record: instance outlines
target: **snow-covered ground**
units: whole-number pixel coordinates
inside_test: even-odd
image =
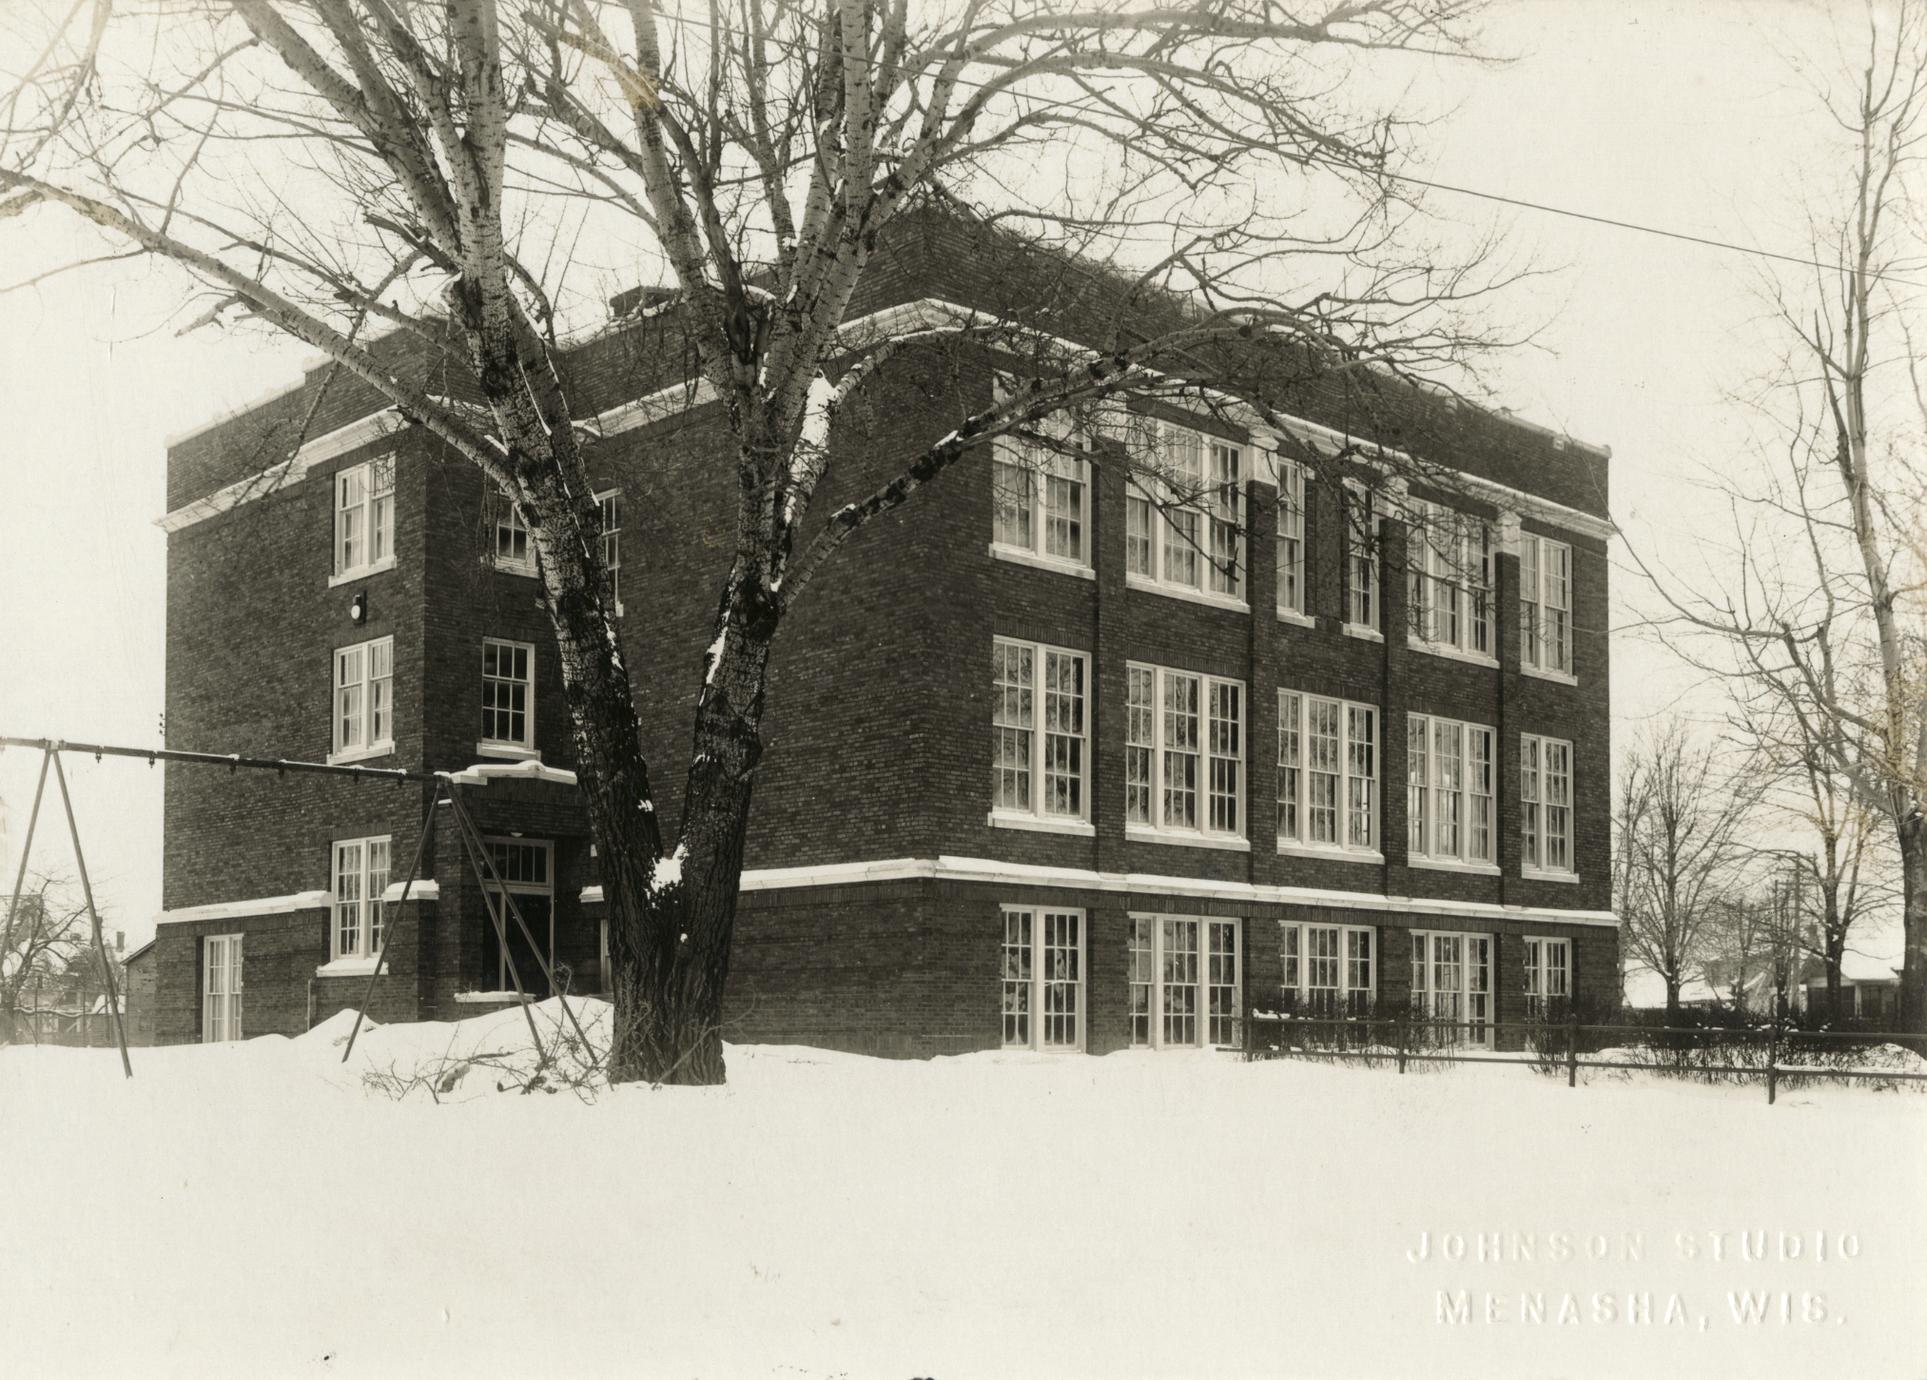
[[[1927,1279],[1927,1097],[1837,1087],[1796,1089],[1769,1108],[1761,1090],[1604,1075],[1577,1092],[1515,1064],[1414,1072],[1206,1056],[960,1057],[912,1064],[781,1048],[732,1048],[726,1089],[498,1094],[498,1071],[477,1066],[432,1098],[369,1088],[367,1070],[413,1072],[454,1052],[527,1051],[522,1016],[510,1011],[452,1025],[374,1029],[342,1068],[340,1017],[302,1039],[134,1051],[136,1079],[125,1083],[112,1050],[0,1049],[0,1372],[21,1376],[1077,1376],[1922,1375],[1917,1306]]]

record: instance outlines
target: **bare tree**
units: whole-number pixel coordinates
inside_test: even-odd
[[[11,911],[11,926],[0,937],[0,1044],[15,1038],[14,1023],[24,993],[66,973],[75,962],[99,963],[90,953],[91,934],[85,905],[73,900],[51,877],[41,876],[24,886],[16,902],[11,895],[0,896],[0,917]]]
[[[1787,348],[1754,406],[1771,437],[1763,486],[1732,488],[1734,555],[1723,576],[1697,582],[1650,570],[1669,603],[1665,631],[1694,663],[1730,676],[1744,698],[1773,721],[1790,765],[1816,754],[1818,778],[1838,778],[1856,803],[1885,817],[1899,858],[1904,938],[1901,1021],[1908,1031],[1927,1031],[1927,652],[1927,551],[1923,551],[1922,443],[1927,439],[1927,400],[1914,358],[1913,333],[1924,257],[1918,211],[1923,152],[1927,152],[1927,5],[1907,0],[1889,10],[1868,6],[1857,61],[1820,93],[1841,137],[1841,156],[1809,210],[1812,260],[1825,265],[1803,283],[1774,279],[1764,290]],[[1850,858],[1821,864],[1835,888],[1834,930],[1843,924],[1837,888],[1859,865],[1858,844]],[[1846,838],[1846,814],[1835,814],[1835,843]]]
[[[1721,773],[1714,746],[1693,745],[1683,724],[1672,720],[1637,741],[1622,761],[1617,825],[1622,938],[1627,956],[1659,976],[1665,985],[1668,1024],[1678,1018],[1680,988],[1687,978],[1701,971],[1715,948],[1715,934],[1740,855],[1739,834],[1753,802],[1746,793],[1732,789]]]
[[[257,0],[119,7],[97,0],[69,8],[0,110],[0,220],[61,208],[100,229],[104,256],[147,255],[170,262],[204,288],[195,321],[250,321],[308,342],[497,485],[524,517],[561,656],[579,774],[610,909],[619,1077],[707,1083],[723,1078],[720,1016],[773,641],[790,612],[856,532],[1001,435],[1048,436],[1047,417],[1124,393],[1182,393],[1229,381],[1263,401],[1265,379],[1445,379],[1487,338],[1466,309],[1502,280],[1483,243],[1455,256],[1432,244],[1392,176],[1414,131],[1398,110],[1353,105],[1351,75],[1400,59],[1469,56],[1471,0],[1212,0],[1132,7],[1107,0],[755,0],[671,10],[651,0],[448,0]],[[736,478],[731,565],[717,597],[676,830],[657,817],[584,458],[595,439],[560,325],[580,301],[583,237],[668,280],[658,295],[677,325],[672,349],[639,330],[629,398],[678,382],[710,391],[727,429],[720,464]],[[892,225],[933,205],[1100,266],[1090,293],[1038,328],[984,313],[852,334],[850,310]],[[1022,384],[902,455],[875,490],[828,513],[813,508],[835,459],[831,432],[893,358],[936,346],[998,349]],[[474,402],[462,403],[422,383],[422,358],[470,376]]]

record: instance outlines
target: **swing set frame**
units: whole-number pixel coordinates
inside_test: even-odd
[[[441,809],[448,809],[467,861],[481,889],[502,957],[537,1053],[538,1075],[552,1059],[533,1020],[528,993],[510,951],[508,925],[511,920],[534,956],[541,973],[573,1027],[593,1070],[601,1061],[510,890],[504,882],[462,797],[454,773],[368,767],[0,735],[0,748],[27,748],[42,754],[38,780],[0,943],[0,954],[9,951],[49,769],[58,784],[90,922],[95,951],[102,964],[125,1078],[133,1076],[117,986],[109,963],[61,758],[66,752],[90,755],[99,760],[110,756],[209,767],[334,775],[404,784],[415,781],[432,787],[412,860],[396,906],[405,906],[416,881]],[[380,945],[342,1055],[343,1064],[350,1058],[385,963],[396,924],[384,923]]]

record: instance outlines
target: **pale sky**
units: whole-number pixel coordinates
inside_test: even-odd
[[[138,263],[96,267],[0,298],[0,393],[8,426],[0,454],[0,733],[157,745],[163,694],[165,539],[153,522],[163,514],[165,440],[294,378],[307,350],[209,330],[172,334],[183,283],[167,266]],[[1432,138],[1435,178],[1507,196],[1798,254],[1798,195],[1825,124],[1786,55],[1827,51],[1831,32],[1818,6],[1801,0],[1513,0],[1490,11],[1486,47],[1517,60],[1464,74],[1462,103]],[[1741,463],[1737,418],[1724,397],[1765,364],[1767,342],[1746,256],[1441,194],[1436,207],[1475,222],[1501,215],[1520,242],[1565,271],[1521,295],[1508,314],[1546,321],[1539,348],[1488,365],[1515,412],[1612,447],[1613,516],[1641,551],[1676,550],[1707,524],[1708,502],[1692,480],[1706,468]],[[150,935],[160,899],[161,771],[133,761],[67,761],[96,893],[131,946]],[[1703,715],[1717,714],[1717,698],[1659,650],[1622,636],[1614,644],[1614,739],[1623,745],[1640,722],[1681,704]],[[0,756],[0,795],[12,825],[0,847],[9,886],[37,763],[18,750]],[[40,211],[0,226],[1,265],[24,234],[45,254],[69,236],[83,254],[97,251],[59,212]],[[44,807],[35,861],[66,866],[64,819]],[[1641,594],[1622,560],[1615,567],[1616,601]]]

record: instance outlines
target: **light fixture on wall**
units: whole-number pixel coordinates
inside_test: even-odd
[[[367,596],[365,592],[358,592],[352,597],[349,613],[351,621],[357,624],[361,624],[365,622],[367,614]]]

